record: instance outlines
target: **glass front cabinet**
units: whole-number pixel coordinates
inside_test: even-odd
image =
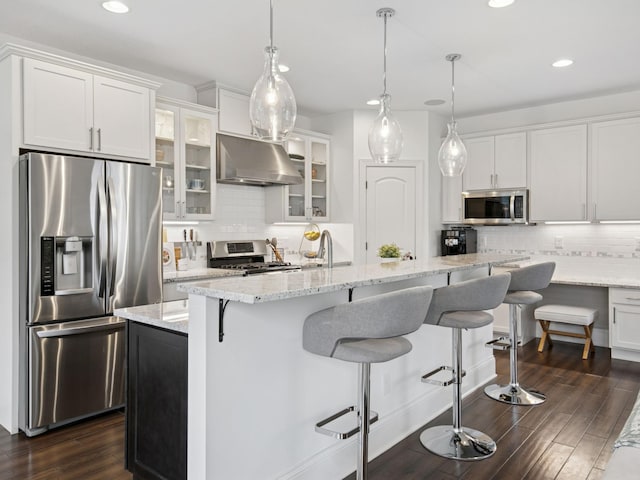
[[[307,221],[329,222],[330,196],[329,154],[330,146],[329,138],[316,133],[294,131],[285,143],[285,147],[291,160],[298,169],[304,180],[301,184],[278,187],[268,187],[266,194],[267,203],[266,208],[266,221],[270,223],[288,221],[294,222]]]
[[[217,122],[217,111],[208,107],[162,99],[156,104],[155,127],[156,149],[155,154],[156,166],[163,168],[163,218],[167,220],[210,220],[214,218],[216,190],[215,129]]]

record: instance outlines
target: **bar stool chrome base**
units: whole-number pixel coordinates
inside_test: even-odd
[[[490,437],[483,433],[473,429],[465,428],[458,433],[454,432],[453,426],[446,425],[428,428],[420,434],[420,441],[425,448],[432,453],[450,459],[466,461],[473,461],[485,459],[493,455],[496,450],[496,444]]]
[[[484,391],[486,395],[495,400],[512,405],[517,405],[532,406],[542,404],[546,399],[546,395],[534,389],[526,389],[518,385],[513,385],[509,384],[505,385],[500,385],[494,384],[485,387]]]

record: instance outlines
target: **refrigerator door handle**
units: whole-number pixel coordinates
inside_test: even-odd
[[[107,203],[104,188],[104,179],[100,177],[97,190],[98,194],[97,224],[96,233],[96,240],[99,270],[98,279],[99,277],[98,297],[102,299],[105,295],[106,283],[106,266],[107,256],[106,247],[104,243],[107,233]]]
[[[126,321],[122,320],[117,322],[110,322],[99,325],[95,325],[82,327],[74,327],[52,330],[44,330],[36,332],[36,335],[40,338],[55,338],[73,335],[77,335],[97,332],[100,331],[116,331],[124,328]]]
[[[113,181],[111,177],[108,177],[107,182],[107,201],[109,220],[110,233],[109,236],[108,257],[109,267],[109,296],[114,294],[116,271],[116,267],[118,255],[118,242],[116,224],[117,226],[117,214],[114,201],[115,195],[115,191]]]

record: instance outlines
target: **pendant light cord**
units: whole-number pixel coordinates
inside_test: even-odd
[[[454,69],[455,59],[454,57],[451,61],[452,69],[452,82],[451,80],[452,88],[452,100],[451,104],[452,108],[452,123],[455,122],[454,112],[455,96],[455,88],[454,84],[455,78],[454,73],[455,67]]]
[[[386,13],[383,15],[384,19],[384,38],[383,61],[383,95],[386,95],[387,87],[387,24],[388,14]]]
[[[273,40],[273,0],[270,0],[270,51],[272,52],[274,47]]]

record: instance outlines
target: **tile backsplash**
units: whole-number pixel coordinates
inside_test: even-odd
[[[533,255],[547,255],[583,257],[631,258],[640,259],[640,224],[591,224],[587,225],[546,225],[524,226],[490,227],[478,227],[478,252],[485,253],[513,253]]]

